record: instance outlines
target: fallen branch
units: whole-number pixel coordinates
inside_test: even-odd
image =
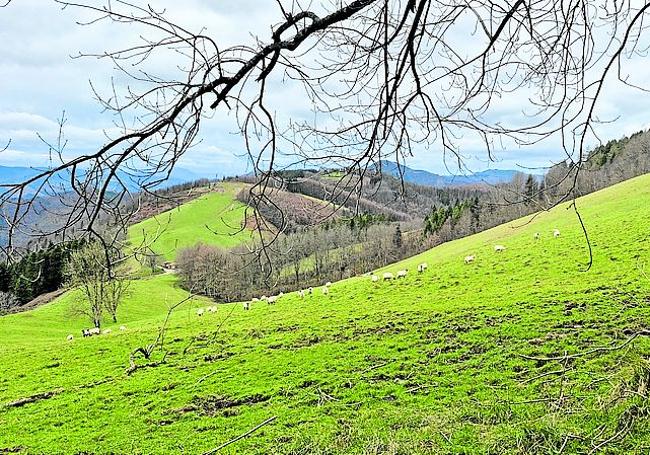
[[[227,446],[236,442],[248,436],[259,429],[268,424],[274,421],[278,416],[273,416],[251,429],[239,436],[222,444],[214,449],[203,453],[203,455],[211,455],[219,451]]]
[[[65,390],[63,388],[54,390],[37,394],[27,397],[16,400],[5,404],[4,407],[8,408],[12,408],[21,407],[27,404],[42,400],[48,399],[63,392]]]
[[[566,354],[562,356],[548,357],[541,357],[529,356],[521,354],[519,356],[527,360],[542,361],[546,362],[551,361],[562,361],[582,357],[599,352],[606,352],[619,350],[627,346],[635,339],[640,336],[650,336],[650,330],[643,330],[633,334],[623,343],[617,346],[609,346],[599,347],[580,353],[570,355]]]

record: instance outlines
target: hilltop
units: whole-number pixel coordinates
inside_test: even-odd
[[[562,207],[445,244],[388,268],[391,272],[408,267],[410,276],[400,282],[372,284],[367,276],[333,283],[329,297],[317,293],[302,301],[294,294],[284,296],[274,307],[256,303],[248,313],[238,304],[221,305],[216,314],[197,317],[192,308],[206,303],[192,302],[172,316],[164,347],[168,354],[156,353],[149,366],[126,376],[129,351],[154,339],[168,304],[184,294],[159,296],[161,276],[149,280],[140,303],[129,306],[127,332],[66,343],[64,335],[82,328],[82,320],[60,318],[68,295],[32,312],[0,318],[0,404],[50,391],[34,403],[4,409],[0,415],[0,447],[23,448],[32,453],[70,451],[169,453],[180,450],[196,453],[210,450],[275,416],[276,420],[227,448],[222,453],[518,453],[587,452],[599,446],[611,453],[638,453],[650,443],[648,393],[650,342],[645,336],[650,287],[645,271],[649,250],[650,176],[642,176],[577,200],[594,252],[592,270],[584,272],[588,258],[587,244],[576,216]],[[421,275],[414,272],[417,263],[428,261],[429,271]],[[463,256],[475,253],[477,262],[465,266]],[[506,245],[506,253],[494,254],[493,244]],[[562,235],[555,240],[550,232],[557,227]],[[541,240],[533,240],[533,232],[541,232]]]

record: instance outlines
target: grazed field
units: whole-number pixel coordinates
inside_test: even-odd
[[[275,306],[259,304],[246,313],[239,304],[221,305],[217,313],[199,318],[189,304],[172,317],[166,339],[166,362],[127,374],[129,351],[154,339],[167,303],[160,293],[172,285],[167,276],[142,281],[123,310],[128,332],[66,342],[64,337],[84,323],[63,317],[67,296],[32,312],[0,318],[0,404],[48,391],[52,396],[23,406],[0,409],[0,448],[22,449],[28,453],[200,453],[216,447],[275,416],[275,420],[218,453],[334,454],[493,453],[648,453],[650,446],[648,386],[650,379],[650,339],[633,335],[649,328],[650,282],[645,274],[650,257],[650,177],[645,175],[577,201],[592,241],[595,262],[589,272],[582,272],[589,256],[577,217],[564,206],[540,215],[527,225],[522,220],[446,244],[386,269],[392,271],[407,267],[411,272],[403,281],[373,284],[367,276],[334,283],[328,297],[318,292],[302,301],[295,295],[284,296]],[[419,276],[414,270],[419,262],[428,261],[429,270]],[[476,253],[476,263],[465,266],[463,256]],[[183,291],[176,290],[166,301],[183,298]],[[494,244],[506,245],[505,253],[493,253]],[[157,352],[149,362],[161,362],[163,353]],[[554,228],[561,229],[560,239],[551,237]],[[534,231],[543,234],[540,241],[533,240]]]
[[[134,225],[129,228],[129,241],[133,246],[149,245],[154,252],[161,255],[167,260],[174,260],[179,249],[201,243],[220,246],[227,248],[235,246],[250,238],[250,230],[241,228],[246,206],[233,198],[240,189],[241,185],[222,183],[221,187],[223,191],[209,193],[179,207],[143,221]]]

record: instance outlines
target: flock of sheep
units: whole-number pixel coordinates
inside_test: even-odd
[[[82,335],[84,338],[89,337],[101,335],[107,335],[112,333],[112,329],[108,328],[103,330],[102,329],[95,327],[88,329],[82,329]],[[74,340],[74,334],[69,334],[66,339],[70,342]],[[126,326],[122,325],[119,328],[120,331],[125,331],[127,330]]]
[[[263,296],[259,298],[254,298],[250,301],[243,302],[243,310],[250,310],[254,303],[265,302],[269,305],[273,305],[285,295],[281,292],[273,296]],[[388,281],[407,277],[408,269],[398,270],[395,274],[385,271],[382,275],[382,281]],[[99,328],[82,329],[83,337],[90,337],[102,334],[111,334],[111,329],[100,330]],[[202,317],[206,313],[214,313],[218,310],[216,304],[205,308],[197,308],[196,313],[197,317]],[[303,299],[308,295],[313,295],[315,289],[311,287],[296,292],[299,297]],[[329,295],[332,283],[328,282],[320,288],[323,295]],[[426,262],[418,264],[417,269],[418,273],[422,273],[428,269],[428,264]],[[472,264],[477,257],[473,254],[464,257],[465,264]],[[495,253],[501,253],[506,251],[506,246],[498,244],[494,246]],[[380,282],[380,276],[373,274],[370,276],[373,283]],[[538,240],[542,237],[539,232],[535,232],[533,236],[534,240]],[[554,228],[553,235],[556,238],[560,236],[560,231]],[[71,333],[67,338],[68,341],[73,341],[74,337]],[[120,326],[120,331],[126,331],[126,326]]]

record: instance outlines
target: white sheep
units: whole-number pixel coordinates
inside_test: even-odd
[[[251,302],[243,302],[243,309],[246,310],[250,310],[251,304]]]
[[[383,276],[383,280],[392,280],[394,279],[394,275],[390,272],[384,272],[382,278]]]
[[[417,269],[419,273],[423,273],[428,268],[428,264],[426,263],[423,263],[419,264]]]
[[[371,277],[372,282],[375,283],[379,281],[379,277],[378,276],[373,274]]]
[[[404,270],[397,271],[396,278],[405,278],[407,275],[408,269]]]
[[[556,238],[560,236],[560,231],[558,229],[554,229],[553,234],[554,238]]]
[[[259,302],[261,300],[258,298],[254,297],[253,299],[252,297],[252,302],[255,303],[255,302]]]
[[[537,232],[533,234],[535,235],[533,236],[535,240],[539,240],[540,238],[540,234],[541,233]]]
[[[207,308],[208,312],[213,313],[215,313],[217,310],[217,306],[210,306]]]
[[[202,308],[200,308],[196,310],[196,312],[197,316],[202,317],[204,313],[204,309]]]
[[[270,306],[271,305],[275,304],[279,297],[280,296],[272,296],[267,298],[267,302]]]
[[[465,264],[469,264],[475,261],[475,255],[469,255],[464,258],[464,260]]]
[[[100,329],[95,327],[94,328],[88,329],[84,329],[82,332],[84,337],[90,337],[96,335],[100,335],[101,333]]]
[[[103,330],[101,333],[105,335],[111,334],[112,332],[113,331],[110,328]]]
[[[329,293],[329,288],[327,286],[323,286],[322,289],[323,296],[324,295],[328,295]]]
[[[298,294],[301,299],[304,299],[305,295],[305,291],[304,290],[300,290],[299,289]]]
[[[502,245],[495,245],[494,247],[494,251],[498,253],[505,251],[506,251],[506,247]]]
[[[119,328],[120,331],[125,331],[127,330],[126,326],[122,325]]]
[[[265,295],[264,295],[259,299],[262,301],[266,301],[268,302],[269,297],[268,297]]]
[[[326,288],[327,287],[329,287],[333,284],[332,283],[328,281],[328,282],[325,283]]]
[[[74,340],[74,336],[71,334],[70,333],[67,337],[67,341],[70,342]]]

